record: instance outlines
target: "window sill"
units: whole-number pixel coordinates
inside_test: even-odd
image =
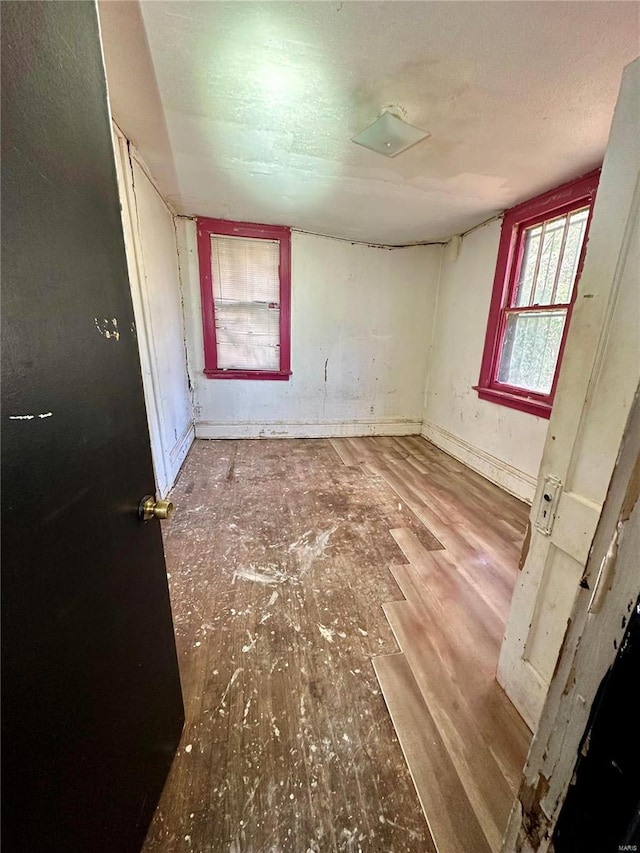
[[[530,414],[549,419],[552,409],[552,404],[529,397],[521,396],[513,394],[500,390],[478,386],[472,386],[477,392],[480,399],[486,400],[494,403],[526,412]]]
[[[261,371],[241,370],[205,369],[203,372],[208,379],[218,379],[270,381],[288,381],[293,371]]]

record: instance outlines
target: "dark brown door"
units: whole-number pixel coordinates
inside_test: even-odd
[[[183,710],[159,522],[139,522],[136,505],[154,486],[134,322],[128,282],[96,7],[90,2],[2,2],[2,539],[2,794],[2,853],[77,853],[135,851],[140,849],[181,733]]]

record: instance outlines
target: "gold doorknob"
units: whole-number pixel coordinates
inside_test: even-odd
[[[138,512],[139,516],[142,520],[147,521],[152,518],[165,519],[169,519],[173,513],[174,507],[172,502],[164,499],[156,500],[152,494],[144,497],[140,503]]]

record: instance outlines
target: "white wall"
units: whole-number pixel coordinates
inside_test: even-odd
[[[437,245],[388,250],[294,232],[292,236],[292,376],[288,382],[207,379],[203,374],[202,328],[195,221],[178,217],[179,252],[184,295],[189,368],[193,388],[197,437],[319,436],[420,433],[423,401],[441,250]]]
[[[138,161],[130,155],[126,139],[115,129],[116,152],[126,246],[150,435],[157,491],[160,496],[165,496],[173,484],[194,437],[190,395],[187,373],[176,237],[173,215]]]
[[[425,403],[423,435],[435,444],[515,495],[529,502],[533,499],[538,470],[548,424],[546,419],[480,399],[472,387],[478,382],[501,228],[501,221],[494,221],[466,235],[457,258],[447,248],[443,252],[435,329],[432,346],[431,365]]]

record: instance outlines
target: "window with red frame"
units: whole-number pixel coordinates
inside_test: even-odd
[[[231,379],[287,380],[290,374],[290,232],[288,228],[201,218],[197,220],[198,249],[202,304],[205,365],[204,374],[210,378]]]
[[[545,417],[550,416],[559,370],[585,252],[592,208],[600,174],[598,170],[509,210],[504,216],[479,384],[475,386],[480,398]]]

